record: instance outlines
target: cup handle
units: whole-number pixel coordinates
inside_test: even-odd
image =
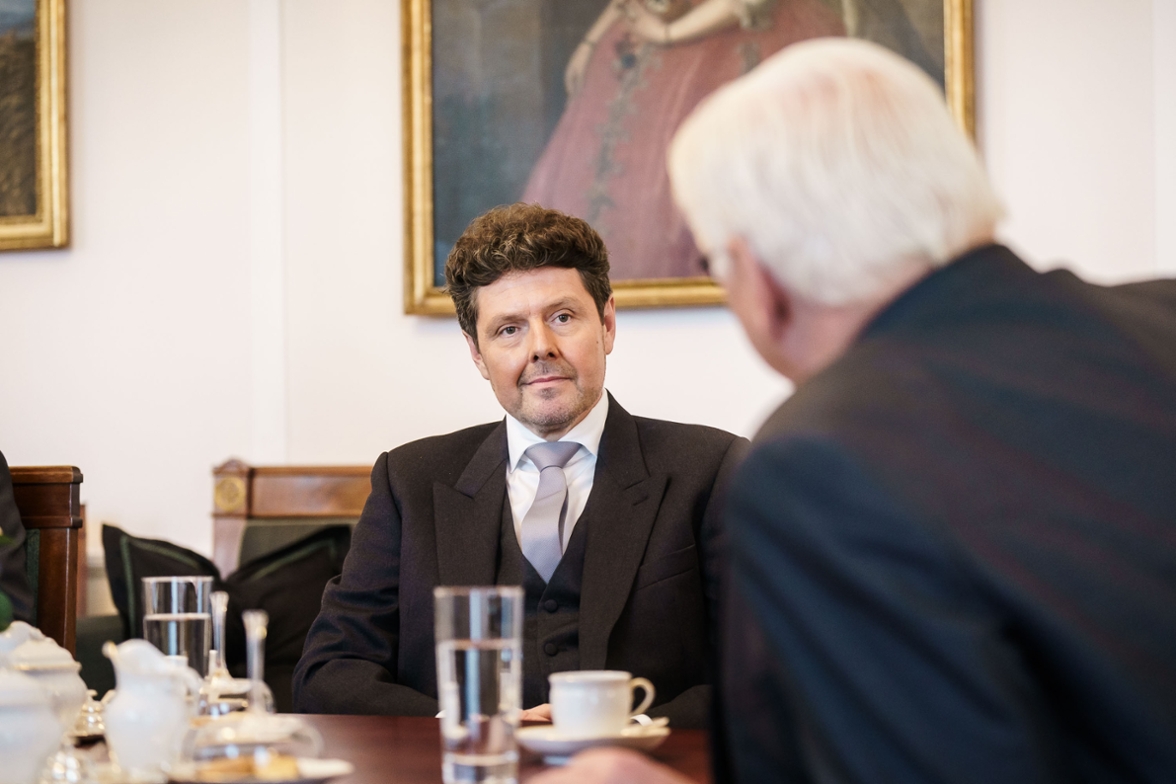
[[[641,677],[637,677],[630,680],[629,685],[631,694],[637,688],[641,688],[645,693],[644,698],[639,706],[630,713],[630,717],[644,713],[651,705],[655,696],[655,690],[653,685],[648,679]]]

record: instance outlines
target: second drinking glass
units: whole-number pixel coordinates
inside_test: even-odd
[[[187,665],[203,676],[208,673],[211,641],[211,606],[212,576],[167,576],[142,578],[144,603],[143,636],[168,656],[187,656]]]

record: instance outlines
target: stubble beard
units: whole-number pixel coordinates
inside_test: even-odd
[[[595,402],[581,385],[578,377],[570,367],[560,367],[556,372],[568,377],[575,393],[568,396],[567,391],[556,388],[534,391],[527,390],[524,382],[520,381],[521,403],[516,418],[534,432],[541,435],[568,429],[590,409]],[[528,374],[528,379],[550,374],[552,369],[542,368],[538,371]]]

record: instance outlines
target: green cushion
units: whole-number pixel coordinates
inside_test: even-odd
[[[106,569],[112,599],[124,623],[124,638],[142,637],[142,621],[144,613],[142,605],[142,578],[157,576],[201,575],[213,577],[214,590],[222,589],[219,571],[211,561],[200,554],[166,541],[135,537],[112,525],[103,525],[102,532]]]
[[[77,622],[76,647],[75,659],[81,664],[81,675],[88,688],[97,691],[99,700],[110,689],[115,688],[115,676],[111,662],[102,653],[102,646],[106,641],[121,642],[125,639],[122,619],[116,614],[79,618]]]

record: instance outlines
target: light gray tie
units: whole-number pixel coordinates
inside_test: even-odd
[[[540,480],[535,498],[521,525],[521,548],[525,557],[542,577],[545,582],[549,581],[562,556],[562,518],[566,511],[567,483],[563,468],[581,446],[577,443],[557,441],[532,445],[524,453],[540,470]]]

